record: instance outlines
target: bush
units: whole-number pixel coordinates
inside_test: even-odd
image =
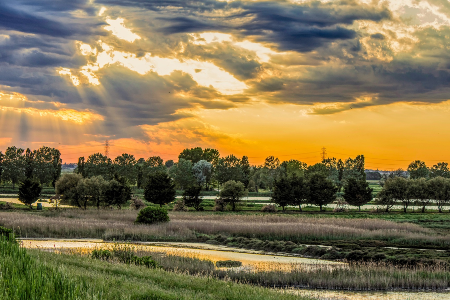
[[[169,219],[170,220],[168,215],[167,210],[159,207],[147,207],[143,209],[139,212],[139,213],[136,220],[136,223],[149,224],[163,222],[169,222]]]
[[[216,266],[220,268],[221,267],[225,268],[238,267],[242,266],[242,262],[238,261],[228,260],[226,261],[218,261],[216,262]]]
[[[177,200],[173,208],[173,211],[181,211],[185,212],[190,210],[189,209],[185,204],[184,200],[182,199],[178,199],[180,200]]]
[[[148,268],[157,268],[158,266],[157,262],[154,260],[153,260],[151,256],[147,256],[139,257],[135,256],[134,261],[135,265],[140,265],[145,266]]]
[[[262,212],[273,213],[277,212],[277,208],[276,205],[270,204],[268,205],[264,205],[261,210]]]
[[[7,236],[7,237],[13,234],[13,230],[5,227],[0,226],[0,236]]]
[[[101,250],[94,249],[91,254],[91,258],[96,259],[106,260],[110,260],[112,258],[112,254],[111,251],[107,250]]]
[[[140,209],[145,207],[146,206],[143,200],[136,196],[133,196],[131,199],[131,203],[130,208],[137,210],[141,210]]]
[[[216,198],[218,199],[215,199],[215,207],[212,209],[215,211],[223,211],[225,210],[226,204],[224,200],[220,198]]]
[[[9,202],[5,202],[7,203],[1,203],[0,206],[0,210],[10,210],[14,209],[14,206]]]

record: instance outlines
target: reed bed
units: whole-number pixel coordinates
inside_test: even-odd
[[[171,222],[165,224],[145,225],[138,225],[134,224],[137,212],[130,210],[89,210],[85,211],[72,209],[55,212],[47,212],[40,214],[17,212],[0,212],[0,225],[12,228],[22,237],[35,238],[98,238],[106,240],[163,241],[197,241],[198,234],[252,237],[268,240],[283,240],[301,243],[334,241],[339,240],[380,240],[408,246],[415,246],[436,245],[440,247],[446,247],[450,245],[450,237],[435,235],[431,229],[421,227],[415,224],[395,222],[377,219],[361,219],[321,218],[306,216],[288,216],[221,214],[170,213]]]

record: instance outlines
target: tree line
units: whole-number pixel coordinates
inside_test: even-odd
[[[60,150],[44,146],[36,150],[25,149],[14,147],[8,147],[4,154],[0,151],[0,181],[12,183],[13,187],[27,179],[39,182],[42,185],[48,185],[54,187],[61,174],[61,169],[62,163]]]

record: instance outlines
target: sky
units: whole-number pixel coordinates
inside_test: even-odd
[[[297,159],[310,164],[319,162],[322,148],[326,148],[328,157],[345,158],[365,154],[367,169],[406,169],[410,161],[422,159],[430,166],[441,161],[450,162],[450,100],[450,2],[446,0],[227,0],[70,0],[17,0],[0,2],[0,151],[12,146],[35,149],[44,145],[61,149],[63,162],[76,162],[78,157],[104,151],[105,139],[110,141],[110,158],[126,152],[144,158],[156,155],[175,160],[182,149],[200,146],[218,149],[222,155],[249,156],[251,164],[261,164],[267,156],[274,155],[282,160]]]

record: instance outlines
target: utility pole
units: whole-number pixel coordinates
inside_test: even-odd
[[[322,149],[321,158],[322,156],[322,161],[324,161],[327,157],[326,149],[324,146]]]
[[[110,148],[109,140],[106,140],[105,143],[105,156],[108,157],[109,155],[109,146]]]

